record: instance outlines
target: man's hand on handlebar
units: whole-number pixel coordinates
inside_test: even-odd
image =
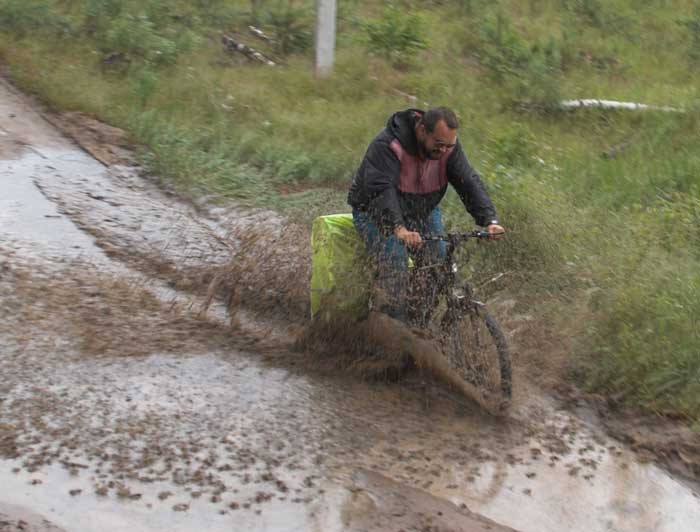
[[[397,226],[394,230],[394,235],[406,245],[410,247],[419,247],[423,244],[424,240],[420,233],[408,230],[405,226]],[[486,231],[477,231],[463,235],[468,238],[477,237],[490,240],[497,240],[503,238],[505,234],[505,230],[500,224],[490,224],[486,227]],[[445,240],[446,238],[439,235],[426,235],[424,239],[431,240]],[[446,235],[460,237],[459,233],[454,235]]]
[[[486,229],[490,236],[490,239],[497,240],[503,238],[505,234],[505,229],[501,226],[497,224],[489,224]]]
[[[417,232],[411,231],[407,229],[403,226],[397,226],[394,230],[394,235],[406,245],[410,247],[417,247],[421,245],[422,241],[421,235]]]

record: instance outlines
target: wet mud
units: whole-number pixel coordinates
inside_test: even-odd
[[[515,529],[502,526],[489,519],[469,511],[464,503],[458,506],[445,499],[431,496],[420,490],[408,488],[379,474],[364,470],[360,470],[353,474],[347,486],[336,492],[336,496],[341,502],[329,511],[339,512],[343,530],[358,532],[363,531],[373,531],[398,530],[422,532],[428,531],[441,532],[478,532],[482,531],[507,532]],[[332,526],[322,530],[333,530]]]
[[[368,380],[316,368],[291,340],[304,319],[308,257],[304,232],[290,233],[277,215],[233,207],[206,207],[184,203],[158,189],[138,168],[98,163],[43,121],[31,103],[7,85],[0,85],[0,184],[0,282],[0,504],[29,509],[53,526],[69,531],[314,530],[582,530],[696,530],[700,505],[694,491],[608,436],[597,422],[566,411],[526,380],[518,382],[510,416],[496,419],[420,372],[399,381]],[[0,507],[0,525],[19,530],[19,516]]]
[[[54,525],[49,521],[34,513],[24,508],[8,505],[0,504],[0,532],[66,532],[65,530]]]
[[[585,393],[573,387],[560,383],[553,392],[560,402],[573,412],[585,417],[592,418],[604,429],[607,434],[623,443],[627,447],[634,451],[640,461],[658,463],[695,491],[700,491],[700,434],[688,421],[653,413],[622,405],[611,399],[598,395]]]

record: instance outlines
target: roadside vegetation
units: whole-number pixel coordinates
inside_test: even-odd
[[[691,0],[442,0],[378,2],[347,0],[339,1],[337,59],[334,76],[320,81],[312,75],[314,4],[308,0],[6,0],[0,4],[0,52],[13,80],[59,110],[81,110],[128,131],[136,143],[144,146],[143,162],[182,193],[275,208],[306,224],[320,213],[347,211],[345,195],[350,176],[368,144],[391,112],[409,106],[448,105],[457,110],[462,122],[461,137],[472,163],[482,173],[511,236],[503,245],[485,247],[470,264],[474,275],[487,279],[502,271],[509,291],[521,302],[514,312],[545,313],[562,335],[575,337],[571,366],[583,384],[619,400],[698,421],[700,417],[700,50],[700,2]],[[600,98],[675,107],[685,112],[587,110],[561,111],[556,105],[561,99]],[[261,51],[277,65],[270,67],[225,50],[220,37],[224,33]],[[450,195],[447,218],[465,229],[471,225]],[[254,36],[247,26],[259,27],[270,40]]]

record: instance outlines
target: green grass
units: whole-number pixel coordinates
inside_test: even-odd
[[[496,272],[508,271],[514,296],[552,306],[561,295],[562,317],[571,303],[588,310],[592,320],[578,339],[574,362],[586,369],[587,384],[638,404],[699,419],[700,339],[697,323],[700,206],[700,9],[693,0],[498,0],[396,1],[390,25],[381,3],[352,0],[340,4],[337,64],[329,80],[313,77],[312,51],[303,45],[313,22],[312,1],[296,0],[293,14],[286,13],[285,2],[261,1],[257,14],[245,0],[147,0],[9,0],[0,6],[0,52],[16,81],[58,109],[83,110],[124,129],[144,148],[143,159],[158,175],[185,195],[200,195],[274,208],[307,224],[318,214],[343,210],[348,182],[366,147],[391,112],[409,106],[450,105],[462,120],[460,137],[474,166],[481,171],[511,236],[504,244],[479,250],[471,263],[472,275],[485,278]],[[685,114],[582,111],[566,113],[550,109],[558,98],[605,98],[684,108]],[[221,32],[234,32],[281,63],[272,69],[226,53],[219,42]],[[272,47],[246,33],[252,20],[273,36],[298,32],[298,38]],[[472,223],[453,194],[448,195],[445,209],[451,225],[466,228]],[[421,25],[405,25],[409,3]],[[280,55],[290,42],[299,44],[296,54]]]

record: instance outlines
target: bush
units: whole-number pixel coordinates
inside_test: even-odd
[[[23,37],[29,32],[37,29],[46,28],[58,33],[64,33],[69,30],[70,26],[67,20],[63,17],[52,12],[47,2],[38,0],[7,0],[0,3],[0,29],[10,32],[19,37]]]
[[[187,12],[181,15],[175,15],[168,9],[164,0],[150,0],[136,13],[125,0],[85,0],[84,17],[82,24],[82,31],[93,38],[99,50],[106,54],[115,54],[127,63],[138,60],[154,65],[174,64],[180,54],[191,49],[199,39],[190,28],[199,21],[194,14]]]
[[[89,35],[96,35],[105,33],[114,19],[115,19],[121,14],[124,7],[124,0],[86,0],[84,11],[85,14],[82,25],[84,31]]]
[[[598,354],[591,372],[593,385],[623,396],[629,401],[637,402],[656,410],[671,409],[698,419],[700,415],[700,341],[697,318],[700,314],[700,275],[697,270],[697,259],[677,253],[665,253],[655,246],[636,259],[636,266],[607,291],[601,294],[597,310],[598,319],[593,329]]]
[[[603,5],[600,0],[561,0],[563,7],[567,10],[574,13],[583,19],[591,25],[597,27],[602,27],[604,23],[604,10]]]
[[[485,4],[487,4],[486,0],[457,0],[457,4],[460,11],[465,14],[470,15],[484,7]]]
[[[175,62],[178,52],[177,44],[173,41],[162,37],[155,32],[153,23],[145,16],[126,15],[114,20],[107,33],[105,40],[101,43],[103,51],[109,53],[120,53],[131,59],[140,58],[155,64],[170,64]]]
[[[311,48],[313,40],[311,16],[308,9],[295,7],[291,1],[280,1],[263,15],[264,26],[269,29],[274,42],[274,48],[276,53],[283,56],[299,52],[304,52]]]
[[[588,25],[602,31],[605,38],[611,35],[621,35],[631,41],[638,41],[641,32],[638,23],[638,6],[634,6],[634,1],[629,7],[623,3],[617,3],[612,5],[601,0],[561,0],[563,8]],[[579,21],[572,21],[573,25]]]
[[[313,168],[313,162],[307,155],[301,154],[294,155],[291,155],[278,161],[278,176],[285,181],[293,183],[304,180],[309,178]]]
[[[146,67],[135,80],[135,85],[134,89],[135,95],[141,106],[144,107],[156,89],[158,82],[158,76]]]
[[[198,16],[203,23],[222,30],[223,31],[229,31],[233,28],[238,26],[242,22],[249,19],[249,14],[245,7],[238,5],[233,5],[229,2],[214,0],[211,1],[216,4],[216,8],[206,8],[204,0],[200,0],[199,4],[201,8],[198,12]],[[256,25],[260,22],[259,21],[248,21]]]
[[[369,21],[364,24],[367,35],[367,45],[370,52],[388,59],[395,65],[402,66],[411,63],[414,55],[419,51],[427,48],[427,43],[422,30],[423,22],[420,16],[413,14],[408,14],[392,5],[384,10],[383,17],[377,20]]]
[[[551,37],[546,43],[537,42],[531,45],[518,33],[511,21],[504,13],[499,12],[493,17],[487,18],[482,25],[476,52],[477,57],[493,79],[506,84],[514,94],[515,98],[521,100],[527,100],[537,103],[548,104],[559,100],[559,81],[557,76],[561,73],[564,57],[570,58],[570,51],[563,55],[560,43]]]
[[[480,32],[480,41],[478,45],[477,56],[480,62],[494,79],[502,81],[511,76],[520,74],[529,65],[531,54],[527,43],[515,30],[510,20],[500,11],[496,16],[485,20]]]

